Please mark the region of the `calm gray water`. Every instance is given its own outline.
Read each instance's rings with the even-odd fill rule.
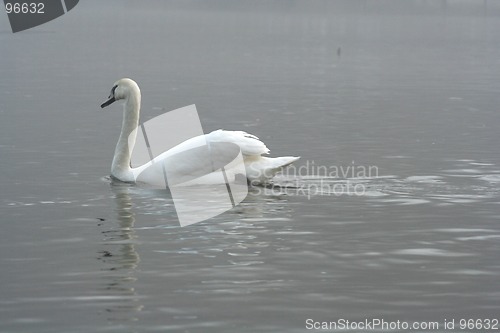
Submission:
[[[321,321],[380,319],[388,321],[438,321],[442,332],[445,319],[500,319],[500,156],[498,146],[500,135],[500,5],[492,1],[313,1],[228,2],[224,1],[88,1],[55,21],[21,33],[11,34],[6,15],[0,16],[0,332],[307,332],[306,319]],[[196,103],[205,132],[220,128],[245,130],[265,140],[274,155],[300,155],[301,174],[280,177],[275,188],[254,188],[241,205],[213,219],[184,228],[179,227],[172,199],[163,191],[113,183],[107,177],[121,122],[120,106],[100,109],[115,79],[127,76],[136,80],[142,88],[144,121],[176,108]],[[375,167],[367,176],[330,174],[341,168],[361,169]],[[338,188],[353,189],[357,184],[363,195],[338,194]]]

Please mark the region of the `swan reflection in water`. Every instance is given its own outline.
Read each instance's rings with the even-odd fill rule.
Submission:
[[[101,223],[108,228],[102,232],[104,237],[102,249],[99,253],[99,258],[102,262],[107,264],[107,268],[105,292],[109,297],[110,301],[106,306],[105,310],[109,315],[108,321],[113,322],[135,321],[138,320],[136,314],[142,310],[141,298],[134,287],[137,281],[136,272],[140,259],[136,249],[137,241],[137,236],[134,230],[135,216],[130,195],[131,185],[119,182],[111,182],[110,186],[113,193],[116,205],[115,210],[117,224],[112,225],[108,221]]]
[[[170,255],[185,248],[188,240],[191,247],[193,241],[199,240],[197,251],[201,254],[207,254],[207,267],[213,266],[214,247],[224,251],[216,253],[220,259],[226,260],[230,266],[248,264],[248,258],[244,256],[236,258],[226,255],[227,251],[231,252],[238,251],[260,256],[254,252],[257,248],[259,252],[271,247],[272,242],[279,243],[272,236],[273,228],[289,228],[287,218],[294,211],[287,203],[287,196],[269,192],[263,188],[249,188],[249,195],[241,204],[227,212],[194,226],[180,227],[178,221],[172,199],[168,191],[144,188],[118,181],[111,181],[110,186],[115,202],[114,213],[116,217],[102,222],[102,233],[104,237],[99,253],[100,259],[105,265],[105,291],[102,293],[108,301],[105,308],[109,322],[118,325],[138,321],[146,300],[152,295],[140,295],[141,283],[138,279],[139,275],[137,269],[140,261],[139,252],[140,243],[137,234],[138,230],[145,230],[163,228],[168,229],[168,233],[162,234],[164,245],[156,245]],[[146,233],[141,236],[149,238],[143,241],[146,247],[154,237],[159,237],[158,232],[152,234]],[[150,216],[154,219],[145,218],[141,226],[134,226],[138,215]],[[189,266],[193,263],[188,263],[186,269],[192,270],[200,269],[199,266]],[[254,262],[260,261],[264,262],[265,258],[252,258]],[[263,232],[271,235],[261,238]]]

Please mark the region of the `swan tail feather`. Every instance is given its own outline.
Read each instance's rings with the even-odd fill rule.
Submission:
[[[252,159],[248,159],[245,161],[247,177],[251,183],[256,184],[268,184],[275,175],[279,172],[283,171],[287,167],[300,158],[301,157],[290,156],[270,158],[261,156],[261,157]]]

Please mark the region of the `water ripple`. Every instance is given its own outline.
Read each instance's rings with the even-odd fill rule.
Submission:
[[[470,256],[473,254],[467,253],[453,252],[435,248],[408,248],[410,249],[405,249],[394,251],[393,250],[392,254],[401,255],[421,256],[440,257],[461,257]]]

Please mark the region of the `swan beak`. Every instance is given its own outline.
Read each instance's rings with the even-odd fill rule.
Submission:
[[[107,107],[108,106],[116,101],[114,96],[112,97],[102,104],[101,103],[101,108]]]

